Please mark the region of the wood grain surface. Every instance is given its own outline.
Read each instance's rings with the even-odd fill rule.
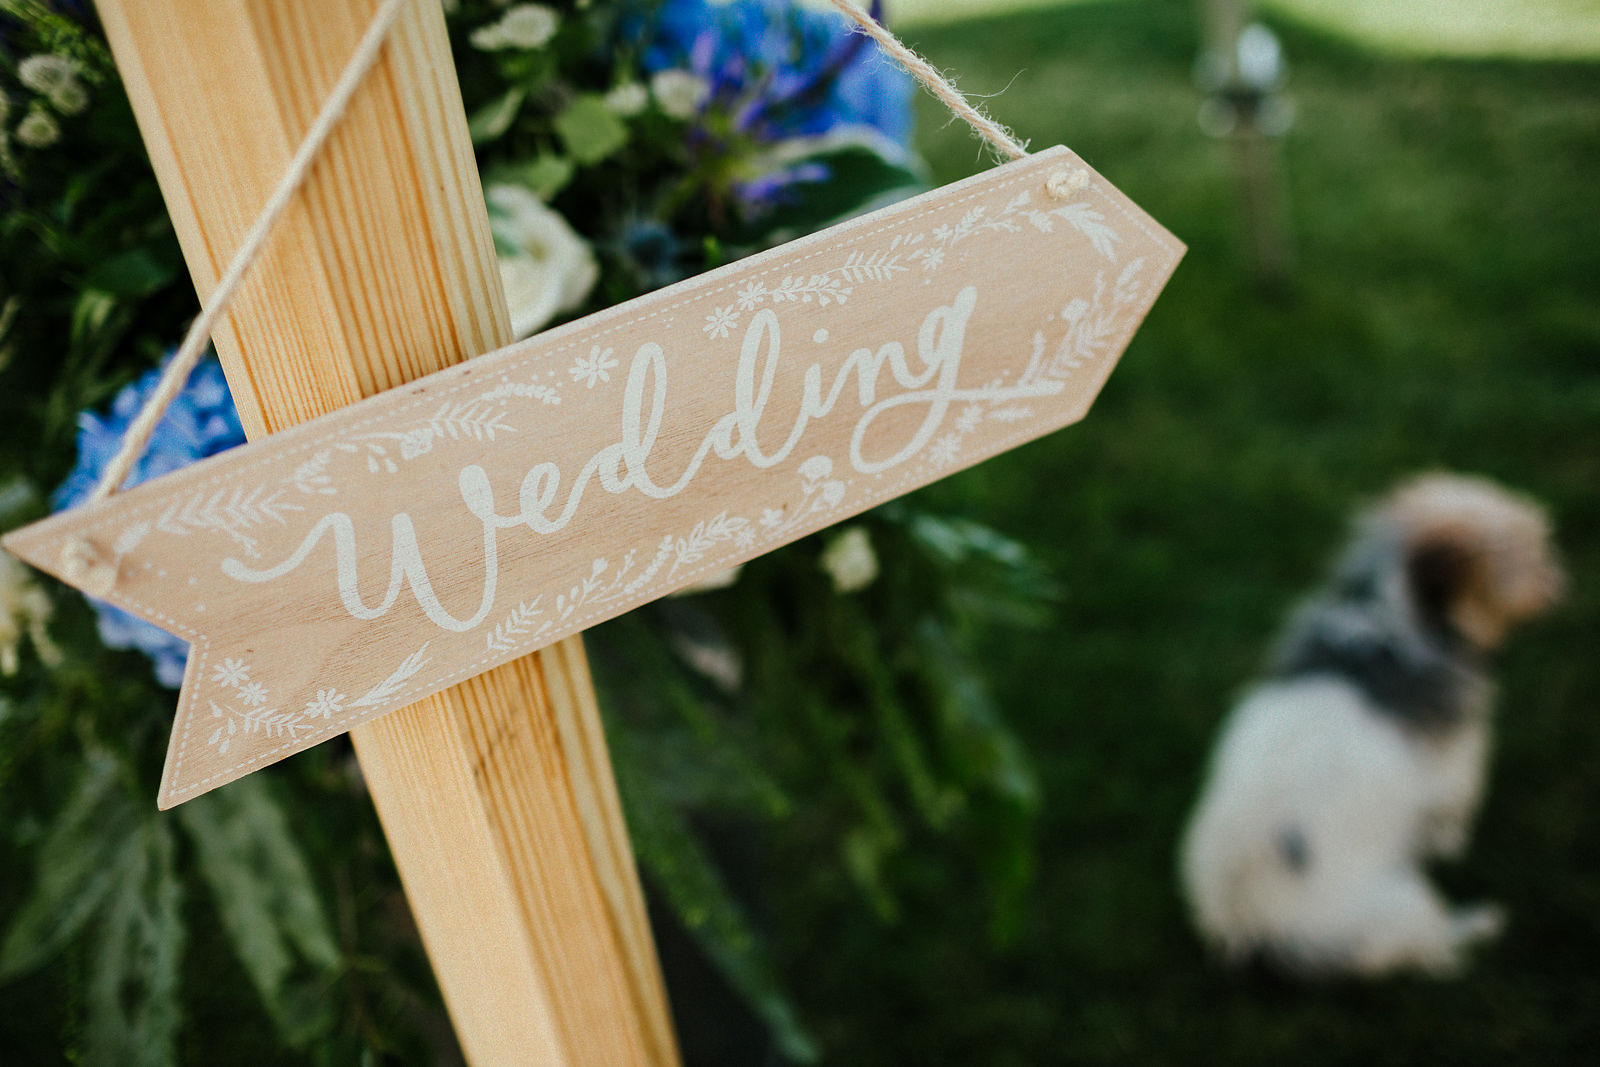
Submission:
[[[581,645],[575,638],[504,665],[354,731],[356,748],[466,1055],[474,1064],[661,1065],[677,1063],[674,1037]],[[253,438],[291,425],[506,343],[510,329],[439,4],[421,0],[405,12],[386,50],[215,339],[246,429]],[[372,0],[102,0],[98,5],[198,290],[207,294],[293,152],[373,13]]]

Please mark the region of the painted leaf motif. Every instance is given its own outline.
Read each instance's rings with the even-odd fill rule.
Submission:
[[[380,703],[397,694],[408,680],[425,666],[428,661],[425,655],[429,643],[425,643],[422,647],[405,659],[394,672],[362,697],[354,702],[356,706],[369,706]]]
[[[1101,213],[1081,202],[1054,209],[1053,213],[1066,220],[1089,240],[1092,246],[1108,259],[1116,260],[1115,244],[1121,240],[1120,235],[1105,223],[1105,218]]]

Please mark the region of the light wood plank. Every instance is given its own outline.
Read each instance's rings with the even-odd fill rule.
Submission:
[[[356,748],[464,1048],[475,1064],[625,1065],[678,1062],[665,999],[580,643],[574,638],[357,729]],[[247,432],[253,437],[306,419],[507,342],[510,332],[440,8],[424,0],[406,11],[389,46],[216,338]],[[369,21],[373,0],[101,0],[99,7],[199,293],[209,293]]]

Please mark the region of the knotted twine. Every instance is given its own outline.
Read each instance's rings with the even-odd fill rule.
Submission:
[[[351,99],[381,55],[387,38],[408,0],[383,0],[322,108],[292,158],[284,174],[162,374],[88,498],[90,504],[107,499],[119,490],[145,449],[159,421],[180,392],[209,342],[217,320],[225,313],[246,275],[258,260],[283,213],[309,175],[323,146],[346,112]],[[1027,147],[976,106],[941,73],[850,0],[830,0],[853,24],[854,31],[866,34],[952,112],[1004,156],[1014,161],[1027,157]],[[116,567],[102,562],[89,542],[77,537],[62,548],[62,563],[67,579],[103,595],[115,583]],[[1083,170],[1053,172],[1046,181],[1048,193],[1062,199],[1085,187],[1089,178]]]

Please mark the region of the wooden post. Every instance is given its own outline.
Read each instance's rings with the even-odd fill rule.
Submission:
[[[671,1065],[678,1059],[650,933],[580,641],[576,637],[355,730],[356,750],[466,1055],[475,1065]],[[385,49],[215,339],[248,435],[269,433],[508,342],[508,319],[441,10],[437,0],[416,0],[402,16]],[[198,291],[209,294],[373,16],[377,0],[99,0],[100,12]]]

